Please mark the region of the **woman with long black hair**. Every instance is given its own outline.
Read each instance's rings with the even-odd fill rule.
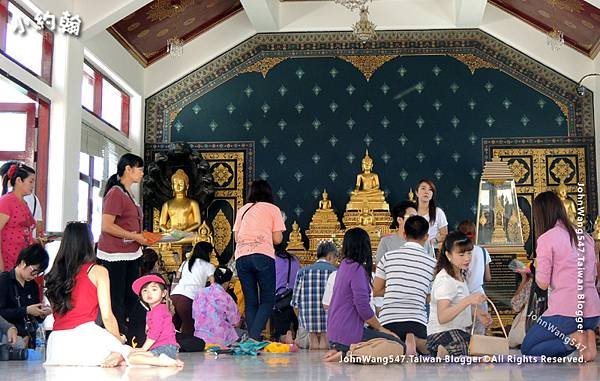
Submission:
[[[333,350],[325,355],[325,361],[331,361],[339,357],[340,353],[344,356],[349,349],[350,345],[375,338],[385,338],[400,343],[404,349],[402,354],[412,355],[416,354],[416,344],[413,339],[407,346],[392,332],[382,326],[370,304],[372,260],[371,242],[368,234],[365,230],[358,228],[352,228],[345,233],[342,245],[342,259],[336,275],[332,298],[328,308],[327,329],[327,337]],[[363,328],[366,323],[371,328]]]
[[[66,226],[59,250],[51,270],[46,277],[47,297],[51,304],[55,320],[52,333],[49,338],[47,350],[47,365],[73,365],[114,367],[118,365],[126,359],[131,348],[124,345],[125,337],[121,335],[116,319],[111,309],[109,273],[105,267],[95,264],[96,258],[93,247],[91,231],[86,223],[72,222]],[[94,324],[99,311],[105,328]]]
[[[523,355],[565,357],[577,350],[584,361],[594,361],[597,355],[595,330],[600,322],[600,298],[595,286],[597,274],[597,262],[593,239],[581,228],[576,229],[570,221],[564,206],[556,193],[548,191],[537,195],[533,203],[533,216],[536,238],[536,252],[535,281],[538,287],[543,290],[551,288],[548,298],[548,307],[541,317],[535,317],[536,323],[528,330],[521,347]]]
[[[22,249],[32,244],[33,240],[32,233],[35,228],[36,222],[27,204],[24,200],[24,196],[32,194],[35,183],[35,171],[27,165],[17,162],[8,162],[0,167],[0,174],[2,177],[2,197],[0,197],[0,272],[12,270],[16,264],[17,257]],[[9,184],[13,189],[8,193]]]
[[[143,213],[140,206],[133,196],[131,188],[133,184],[140,183],[144,174],[144,163],[141,157],[127,152],[120,159],[117,166],[117,173],[112,175],[108,180],[104,194],[102,216],[102,230],[98,243],[97,255],[98,261],[108,270],[110,277],[110,292],[112,308],[118,323],[120,332],[127,332],[126,321],[130,310],[137,302],[137,297],[133,292],[131,288],[132,283],[140,276],[140,259],[142,255],[141,245],[147,245],[147,241],[142,234]]]
[[[189,259],[183,262],[179,270],[181,274],[179,282],[173,289],[170,296],[175,310],[175,314],[173,320],[175,326],[181,333],[193,335],[194,331],[194,320],[192,314],[192,304],[197,295],[200,290],[205,288],[208,280],[212,284],[214,280],[213,275],[215,271],[215,267],[210,263],[210,255],[213,251],[213,245],[209,242],[202,241],[195,244]]]

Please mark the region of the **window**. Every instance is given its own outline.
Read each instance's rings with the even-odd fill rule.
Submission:
[[[12,160],[20,161],[36,169],[36,193],[42,206],[46,206],[47,169],[48,165],[49,114],[50,103],[31,90],[9,79],[0,70],[0,137],[0,163]]]
[[[121,155],[127,152],[124,148],[116,144],[92,128],[84,124],[82,129],[81,148],[79,164],[78,205],[78,219],[82,221],[86,221],[90,224],[94,240],[98,241],[101,231],[102,205],[102,197],[106,182],[109,176],[116,172],[116,166]]]
[[[50,85],[51,80],[53,42],[53,33],[46,28],[39,31],[34,28],[35,22],[33,17],[26,11],[17,4],[7,0],[0,0],[0,48],[1,52],[12,60]],[[16,31],[20,24],[24,27],[25,33],[20,33]]]
[[[129,95],[117,86],[104,75],[87,62],[85,61],[83,71],[82,90],[81,103],[84,108],[111,126],[122,132],[127,136],[129,131],[129,107],[130,99]]]

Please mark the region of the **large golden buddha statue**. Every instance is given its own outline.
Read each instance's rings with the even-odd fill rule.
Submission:
[[[189,177],[182,169],[178,169],[171,177],[172,188],[174,197],[163,204],[160,214],[159,223],[160,230],[165,233],[170,233],[175,230],[194,233],[176,242],[179,244],[194,243],[199,240],[203,240],[212,242],[212,236],[210,240],[204,237],[199,239],[198,229],[202,226],[200,208],[198,202],[187,197],[187,191],[189,187]],[[209,236],[210,232],[203,231],[203,236]]]
[[[576,223],[577,213],[577,208],[576,204],[568,195],[568,191],[567,187],[564,183],[564,180],[561,179],[559,185],[557,189],[557,193],[561,201],[564,206],[567,213],[568,218],[572,223]]]
[[[384,192],[380,190],[380,184],[378,175],[372,171],[373,167],[373,161],[366,149],[366,154],[362,161],[362,172],[357,175],[356,184],[355,188],[351,193],[350,201],[347,206],[347,210],[362,210],[365,201],[368,203],[369,207],[375,210],[389,210],[389,206],[385,200]]]

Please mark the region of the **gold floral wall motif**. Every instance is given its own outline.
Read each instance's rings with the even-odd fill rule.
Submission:
[[[219,210],[212,222],[214,245],[216,252],[220,255],[226,248],[231,240],[232,234],[232,226],[222,210]]]
[[[289,57],[266,57],[253,64],[246,68],[240,71],[240,73],[257,72],[261,73],[264,79],[266,76],[271,69]]]
[[[244,199],[244,172],[245,158],[243,152],[231,151],[202,151],[202,155],[212,169],[213,177],[218,185],[215,190],[215,199],[223,199],[234,200],[234,210],[238,209],[243,205]]]
[[[339,56],[338,58],[342,59],[350,63],[356,67],[365,77],[368,82],[371,77],[377,69],[387,62],[398,56],[396,55],[376,55],[372,56],[362,55],[350,55],[348,56]]]
[[[497,66],[483,59],[472,54],[449,54],[449,56],[453,57],[463,63],[468,67],[473,75],[477,69],[486,68],[497,68]]]
[[[165,19],[181,13],[188,7],[193,4],[194,4],[195,0],[180,0],[177,7],[173,6],[171,0],[157,0],[151,6],[147,14],[147,19],[151,21],[161,21]]]

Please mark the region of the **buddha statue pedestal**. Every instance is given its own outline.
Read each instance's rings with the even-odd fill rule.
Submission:
[[[341,227],[338,217],[335,212],[331,207],[331,202],[328,198],[327,191],[323,191],[323,198],[319,203],[319,207],[313,215],[306,234],[309,239],[309,248],[310,258],[307,259],[309,263],[313,263],[316,259],[316,250],[319,244],[324,241],[330,241],[339,237],[343,237],[344,231]]]
[[[373,256],[375,256],[380,239],[383,236],[391,233],[390,226],[392,222],[388,206],[388,210],[365,210],[364,208],[361,210],[355,210],[347,209],[344,214],[343,221],[347,229],[358,227],[366,231],[369,235],[371,242]]]

